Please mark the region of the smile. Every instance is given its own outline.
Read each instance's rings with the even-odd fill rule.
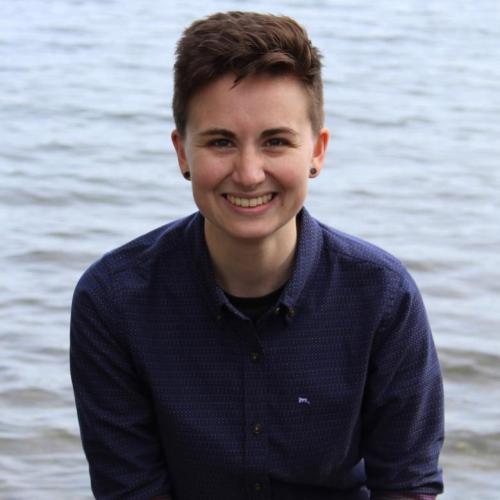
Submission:
[[[265,195],[257,197],[251,198],[245,198],[234,196],[230,194],[226,194],[225,197],[230,203],[236,206],[246,208],[251,207],[251,208],[263,205],[270,202],[274,196],[272,193],[270,193]]]

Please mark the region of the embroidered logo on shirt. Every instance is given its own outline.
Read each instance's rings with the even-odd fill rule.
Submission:
[[[309,400],[307,399],[309,398],[302,397],[298,397],[298,403],[301,404],[305,404],[309,405],[311,404]]]

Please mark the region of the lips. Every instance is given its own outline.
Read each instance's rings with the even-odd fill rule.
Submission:
[[[252,208],[260,206],[266,204],[270,202],[275,194],[269,193],[264,195],[256,197],[240,197],[229,194],[226,194],[225,197],[230,203],[238,207],[248,208]]]

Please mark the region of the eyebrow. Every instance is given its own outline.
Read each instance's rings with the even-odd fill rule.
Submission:
[[[220,136],[231,139],[236,139],[236,134],[229,130],[221,128],[212,128],[200,132],[199,136],[201,137]],[[287,127],[279,127],[265,130],[261,133],[261,137],[264,138],[276,135],[284,134],[289,135],[296,136],[299,134],[294,130]]]
[[[286,127],[280,127],[276,128],[268,129],[262,132],[261,137],[264,138],[271,136],[284,134],[288,135],[297,136],[298,134],[296,131],[290,128]]]
[[[200,138],[201,137],[220,136],[232,139],[236,138],[236,135],[232,132],[226,129],[220,128],[212,128],[203,131],[199,133]]]

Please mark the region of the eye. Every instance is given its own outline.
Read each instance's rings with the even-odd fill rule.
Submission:
[[[264,145],[267,147],[276,147],[289,145],[289,141],[286,139],[279,137],[274,137],[267,140]]]
[[[209,146],[215,147],[216,148],[228,148],[233,146],[233,145],[232,141],[226,138],[217,138],[219,139],[214,139],[209,142]]]

